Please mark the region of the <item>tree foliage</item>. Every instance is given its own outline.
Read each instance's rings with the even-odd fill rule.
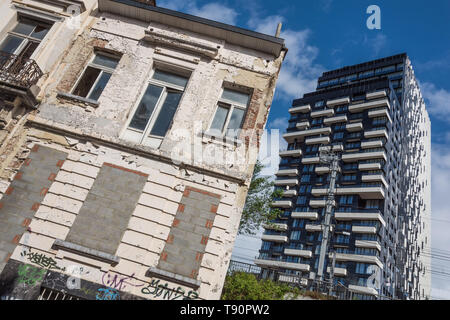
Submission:
[[[249,188],[239,227],[239,234],[255,234],[263,224],[268,224],[280,214],[282,210],[270,207],[275,199],[281,197],[283,193],[282,190],[277,190],[273,188],[274,185],[269,176],[261,176],[260,174],[264,166],[258,161],[255,166],[251,182]]]
[[[296,295],[300,292],[298,288],[293,288],[287,285],[277,283],[269,279],[258,280],[254,274],[242,272],[234,272],[233,274],[227,275],[222,293],[221,300],[282,300],[288,293]]]

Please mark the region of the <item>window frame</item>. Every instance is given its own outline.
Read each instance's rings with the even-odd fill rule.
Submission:
[[[214,136],[217,136],[218,129],[212,129],[211,127],[212,125],[218,110],[220,106],[228,108],[228,113],[219,136],[219,137],[238,138],[227,135],[228,130],[228,126],[235,107],[241,110],[244,110],[244,114],[238,129],[236,130],[241,130],[243,125],[245,122],[251,100],[251,95],[250,90],[236,90],[236,88],[231,88],[226,86],[222,86],[219,97],[214,110],[213,115],[209,122],[208,127],[207,133],[208,133]],[[248,95],[248,101],[246,107],[242,104],[223,98],[223,94],[225,90],[233,91]]]
[[[154,139],[164,139],[165,136],[159,136],[150,134],[151,131],[155,124],[167,96],[168,91],[167,89],[179,91],[183,94],[182,95],[178,104],[177,111],[181,104],[187,87],[188,87],[192,72],[189,72],[189,76],[186,72],[171,69],[169,70],[156,64],[151,70],[149,78],[146,80],[137,100],[132,109],[129,116],[123,133],[124,133],[128,130],[141,135],[138,143],[143,144],[144,140],[149,138]],[[163,89],[157,101],[154,109],[147,122],[146,126],[143,131],[129,126],[134,117],[150,84],[158,87],[162,87]],[[177,75],[181,77],[186,77],[187,81],[185,86],[183,87],[170,83],[159,80],[153,78],[156,70]],[[175,113],[172,121],[175,116]]]

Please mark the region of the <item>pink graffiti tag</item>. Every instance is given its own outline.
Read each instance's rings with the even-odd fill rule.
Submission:
[[[134,273],[129,277],[120,277],[118,274],[112,275],[108,273],[105,273],[102,277],[102,281],[103,285],[116,289],[121,290],[126,288],[126,284],[135,287],[141,287],[145,285],[143,284],[139,284],[139,285],[134,283],[128,282],[125,280],[132,279],[134,275]]]

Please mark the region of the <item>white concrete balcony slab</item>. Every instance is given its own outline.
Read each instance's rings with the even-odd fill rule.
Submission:
[[[275,200],[272,204],[272,207],[279,208],[291,208],[292,206],[292,201],[280,200],[276,201]]]
[[[298,129],[305,129],[309,127],[310,126],[309,121],[304,121],[297,123],[296,126]]]
[[[376,110],[372,110],[368,112],[368,117],[370,118],[379,117],[383,117],[383,116],[388,118],[389,122],[392,122],[392,120],[389,114],[389,110],[387,108],[383,108],[383,109]]]
[[[293,186],[298,185],[298,179],[282,179],[280,180],[275,180],[274,183],[275,186]]]
[[[313,232],[321,232],[322,230],[322,225],[310,224],[306,224],[305,229],[306,231]]]
[[[302,219],[317,220],[318,218],[318,214],[319,213],[310,211],[306,212],[300,212],[294,211],[291,213],[291,217],[297,219]]]
[[[352,292],[364,294],[373,295],[378,295],[378,291],[374,288],[367,287],[354,285],[349,285],[348,289],[352,291]]]
[[[293,114],[294,113],[307,113],[311,111],[311,106],[309,105],[302,105],[304,106],[300,106],[294,107],[289,109],[289,113]]]
[[[309,206],[315,208],[321,208],[326,206],[326,200],[317,200],[313,199],[309,201]],[[333,200],[331,204],[334,208],[336,206],[336,202],[334,201]]]
[[[363,130],[363,124],[360,122],[356,123],[350,123],[346,125],[346,130],[350,132],[355,132]]]
[[[328,167],[316,167],[315,169],[315,173],[318,174],[323,174],[328,173],[330,172],[330,168]]]
[[[256,259],[255,262],[256,265],[262,267],[268,267],[283,268],[287,269],[303,271],[308,272],[310,271],[310,267],[309,265],[297,263],[289,262],[275,260],[261,259]]]
[[[280,151],[279,154],[280,157],[301,157],[302,153],[302,150],[300,149],[296,149],[298,150],[290,150]]]
[[[366,99],[377,99],[382,98],[387,96],[387,95],[385,90],[380,90],[382,91],[378,91],[369,93],[366,94]]]
[[[381,246],[379,242],[378,241],[366,240],[355,240],[355,247],[368,248],[372,249],[376,249],[381,252]]]
[[[336,194],[339,195],[345,195],[358,194],[361,198],[362,199],[384,199],[385,197],[385,193],[382,187],[376,186],[361,186],[359,187],[355,187],[337,188],[336,190]]]
[[[295,139],[302,140],[307,136],[309,136],[321,134],[330,134],[331,132],[331,128],[329,127],[325,127],[321,128],[312,129],[297,131],[283,134],[283,138],[288,142],[292,141]]]
[[[381,140],[377,140],[375,141],[365,141],[361,142],[361,147],[362,149],[375,148],[383,147],[383,141]]]
[[[322,151],[343,151],[344,149],[343,144],[339,143],[339,144],[332,145],[320,146],[319,148],[319,152]]]
[[[284,191],[283,196],[284,197],[293,197],[297,195],[297,190],[293,189],[289,190]]]
[[[333,116],[335,112],[334,109],[327,109],[323,110],[311,112],[310,116],[313,118],[318,117],[328,117]]]
[[[312,188],[311,193],[311,195],[316,196],[323,196],[327,194],[327,190],[329,189],[326,188]]]
[[[347,272],[346,268],[339,268],[335,267],[334,270],[334,275],[337,276],[343,276],[343,277],[347,276]],[[330,273],[331,273],[331,267],[327,267],[327,272]]]
[[[281,169],[283,170],[279,170],[274,174],[277,176],[297,176],[298,174],[298,169]]]
[[[388,134],[386,129],[379,129],[381,130],[365,131],[364,133],[364,137],[367,138],[384,137],[387,139],[388,138]]]
[[[306,258],[311,258],[312,256],[312,251],[308,250],[303,250],[286,248],[285,247],[284,252],[285,255],[298,256]]]
[[[265,224],[262,226],[266,229],[273,230],[286,231],[288,229],[288,225],[287,224],[279,223],[267,223],[269,224]]]
[[[381,159],[387,160],[386,153],[383,151],[377,151],[373,152],[365,152],[349,153],[342,155],[342,160],[345,162],[352,162],[360,160]]]
[[[288,237],[283,235],[271,235],[263,234],[261,238],[264,241],[274,242],[281,243],[287,243],[288,241]]]
[[[326,103],[328,107],[333,107],[339,105],[345,104],[349,104],[350,102],[350,98],[348,97],[343,97],[345,98],[341,98],[329,100]]]
[[[382,174],[366,174],[361,177],[362,182],[382,182],[386,189],[388,186],[386,181]]]
[[[322,136],[324,137],[310,138],[305,140],[305,144],[309,145],[316,144],[326,144],[330,143],[330,137],[326,136]]]
[[[336,261],[344,261],[359,262],[371,264],[375,264],[381,268],[382,269],[383,269],[383,265],[380,260],[376,256],[364,255],[352,254],[336,253]],[[332,258],[331,254],[329,254],[329,258]]]
[[[352,226],[352,231],[353,233],[366,234],[376,234],[377,230],[376,227],[370,226]]]
[[[370,221],[379,221],[384,227],[385,223],[385,222],[382,216],[379,212],[372,212],[374,213],[368,212],[335,212],[334,214],[336,220],[341,221],[363,220]]]
[[[385,99],[375,100],[367,102],[351,105],[349,106],[348,111],[352,113],[361,112],[367,109],[379,108],[382,107],[386,106],[386,107],[390,108],[390,104],[388,99],[386,97]]]
[[[341,116],[336,116],[324,119],[323,122],[325,124],[331,124],[343,122],[347,122],[348,120],[346,115],[339,115]]]
[[[358,169],[362,171],[380,170],[381,170],[382,165],[379,163],[363,163],[358,165]]]
[[[320,163],[320,161],[319,157],[310,157],[306,158],[303,158],[302,160],[302,164],[315,164]]]

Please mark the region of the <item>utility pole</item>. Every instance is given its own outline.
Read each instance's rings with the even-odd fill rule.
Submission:
[[[319,158],[321,163],[329,164],[330,170],[330,182],[326,197],[326,207],[325,216],[322,225],[322,229],[323,233],[320,251],[318,270],[318,280],[323,282],[323,273],[325,261],[325,256],[329,246],[333,230],[333,226],[331,224],[332,209],[335,204],[335,197],[334,197],[336,190],[335,185],[338,171],[340,171],[339,162],[341,158],[339,154],[332,151],[332,147],[328,146],[325,150],[320,151]],[[333,264],[330,271],[331,278],[331,282],[333,282],[335,258],[335,252],[333,258]],[[333,283],[332,283],[330,285],[330,290],[331,292]]]

